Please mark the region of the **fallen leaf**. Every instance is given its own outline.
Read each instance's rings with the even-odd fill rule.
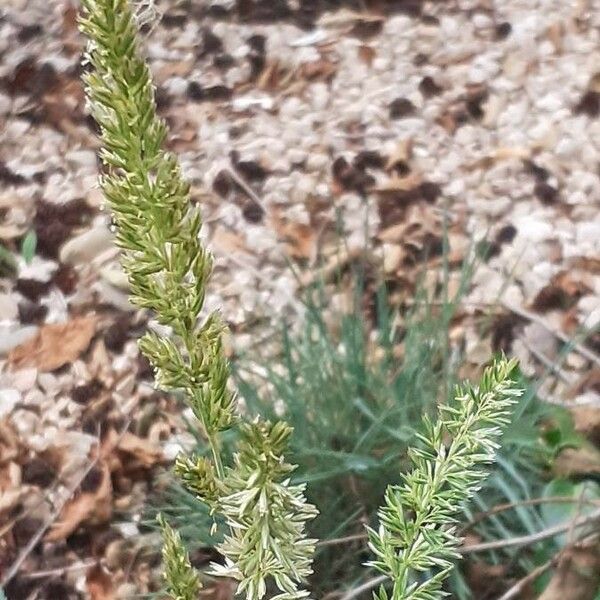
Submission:
[[[272,221],[277,234],[280,239],[285,242],[287,250],[290,256],[301,259],[314,259],[317,248],[317,235],[314,227],[305,224],[293,222],[286,222],[279,218],[273,218]]]
[[[114,600],[116,596],[115,590],[112,579],[109,573],[105,571],[102,567],[98,565],[91,568],[88,572],[86,578],[86,586],[90,600]]]
[[[44,325],[39,331],[35,337],[15,348],[9,354],[8,361],[11,366],[16,369],[27,367],[36,367],[41,371],[52,371],[74,361],[87,349],[96,330],[97,319],[94,315],[76,318],[64,324],[54,324]]]
[[[257,85],[258,89],[263,90],[276,90],[279,86],[281,79],[283,78],[284,72],[279,62],[275,60],[276,61],[269,61],[258,78]]]
[[[600,451],[591,446],[578,448],[567,448],[561,451],[554,463],[553,468],[554,473],[558,476],[567,478],[569,477],[585,475],[596,475],[600,474]]]
[[[135,435],[127,431],[121,438],[117,445],[117,449],[134,457],[144,466],[150,467],[162,461],[163,455],[161,448],[152,443],[148,440]]]
[[[299,72],[300,77],[311,81],[320,80],[328,80],[337,72],[337,65],[331,61],[324,58],[314,61],[305,63],[301,65]]]
[[[596,541],[587,547],[573,547],[566,550],[561,558],[559,563],[550,582],[538,600],[593,600],[596,596],[600,582],[600,544]]]
[[[470,589],[475,598],[494,597],[499,596],[502,590],[503,583],[503,579],[508,569],[508,565],[493,565],[483,561],[476,560],[466,562],[467,577]],[[467,543],[478,543],[482,541],[474,536],[469,536],[476,539],[470,539]]]
[[[65,539],[79,528],[82,523],[99,524],[108,522],[112,515],[112,483],[109,469],[106,461],[100,461],[88,474],[81,485],[81,490],[71,499],[64,506],[59,517],[46,536],[46,541],[57,541]]]
[[[538,292],[532,304],[532,308],[539,312],[546,312],[552,310],[567,310],[575,305],[582,295],[590,291],[589,287],[582,281],[577,279],[570,273],[566,271],[562,271],[553,277],[549,283]]]
[[[214,232],[211,239],[211,243],[214,247],[219,249],[225,255],[230,253],[239,252],[249,252],[242,237],[239,234],[227,229],[221,225],[218,225]]]

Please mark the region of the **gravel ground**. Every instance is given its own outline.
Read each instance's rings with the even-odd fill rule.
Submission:
[[[311,1],[159,2],[159,23],[148,10],[145,42],[156,82],[159,109],[172,128],[171,144],[193,185],[193,200],[202,202],[206,224],[204,233],[217,261],[207,308],[220,307],[230,326],[232,351],[242,353],[283,317],[298,321],[300,294],[321,264],[329,275],[368,249],[370,263],[406,301],[423,260],[439,266],[444,226],[448,233],[453,283],[458,281],[458,265],[475,250],[483,257],[463,307],[465,317],[457,328],[471,373],[499,348],[519,356],[526,372],[534,375],[557,359],[565,341],[600,323],[600,0]],[[12,598],[105,598],[93,590],[114,585],[116,598],[152,588],[152,568],[139,557],[140,520],[151,477],[173,458],[185,438],[172,401],[153,391],[147,367],[134,344],[148,317],[132,311],[96,180],[99,169],[94,125],[86,114],[80,82],[81,40],[77,34],[75,5],[66,0],[6,0],[0,11],[0,234],[2,244],[0,300],[0,572],[6,576],[17,563],[22,569],[9,588]],[[549,401],[573,405],[578,427],[600,441],[600,338],[593,335],[572,350],[541,391]],[[331,312],[343,305],[343,293],[331,291]],[[492,314],[491,325],[482,336],[479,317]],[[111,576],[94,566],[100,557]],[[340,253],[339,222],[344,234]]]

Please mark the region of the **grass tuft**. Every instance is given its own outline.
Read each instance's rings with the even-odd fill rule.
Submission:
[[[306,500],[319,507],[320,513],[308,526],[308,535],[320,540],[309,585],[315,598],[354,588],[376,573],[363,565],[373,558],[367,546],[364,525],[375,526],[386,487],[400,482],[400,475],[411,467],[408,450],[422,430],[423,415],[435,416],[439,404],[450,400],[464,358],[460,348],[451,342],[450,333],[472,270],[465,267],[457,293],[450,297],[443,284],[431,295],[420,285],[409,308],[401,312],[393,306],[384,287],[373,291],[359,272],[354,273],[355,286],[350,311],[328,318],[328,299],[323,285],[318,284],[306,295],[304,322],[296,333],[283,323],[280,331],[281,350],[277,357],[240,356],[231,368],[248,416],[260,415],[265,419],[285,419],[294,429],[288,456],[298,467],[294,474],[293,483],[307,483]],[[463,509],[462,525],[498,504],[513,503],[518,507],[479,521],[468,530],[482,542],[535,532],[545,526],[538,506],[519,505],[542,494],[552,450],[540,434],[539,423],[553,421],[556,409],[537,401],[534,390],[517,369],[516,378],[526,391],[515,406],[513,422],[507,427],[497,464],[471,503]],[[167,503],[169,516],[181,529],[182,537],[198,545],[215,543],[209,534],[212,522],[204,505],[178,488]],[[517,572],[527,573],[537,562],[534,556],[512,549],[479,555],[475,559],[494,565],[509,561]],[[457,599],[474,598],[469,583],[470,564],[468,560],[453,574],[449,587]],[[269,365],[259,372],[255,364]]]

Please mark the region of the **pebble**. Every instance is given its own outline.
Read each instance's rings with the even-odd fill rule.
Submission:
[[[116,593],[116,598],[120,600],[127,600],[137,595],[139,591],[135,584],[131,583],[123,583],[117,588]]]
[[[139,536],[139,530],[138,526],[134,523],[130,522],[122,522],[118,523],[113,523],[113,528],[120,532],[121,535],[125,538],[135,537]]]
[[[11,110],[12,104],[10,97],[4,94],[0,94],[0,115],[5,115],[9,114]]]
[[[24,343],[36,335],[38,331],[38,327],[33,325],[18,327],[0,327],[0,354],[6,354],[16,347]]]
[[[44,259],[38,256],[34,256],[28,264],[22,258],[19,262],[19,277],[22,279],[31,279],[45,283],[49,281],[58,268],[58,264],[54,261]]]
[[[21,395],[19,391],[15,389],[0,389],[0,418],[4,417],[10,414],[14,409],[17,404],[21,399]]]
[[[524,54],[518,53],[512,53],[505,58],[502,65],[502,71],[506,77],[516,83],[522,82],[526,74],[529,67],[529,62]]]
[[[524,217],[515,221],[514,224],[518,231],[518,236],[530,243],[540,242],[552,236],[553,230],[553,225],[546,220],[533,217]]]
[[[0,296],[0,320],[5,321],[13,321],[17,319],[18,315],[18,301],[14,294],[1,293]]]
[[[82,233],[66,242],[62,247],[60,251],[60,261],[66,264],[80,265],[89,263],[100,254],[114,247],[114,239],[112,233],[103,225],[99,225]]]
[[[30,435],[36,432],[39,419],[31,410],[17,409],[12,412],[11,417],[11,421],[14,425],[15,429],[19,432],[24,439],[28,439]],[[11,402],[14,398],[14,396],[8,400]]]
[[[118,263],[112,265],[108,265],[100,269],[100,275],[107,283],[120,290],[125,292],[129,292],[130,288],[128,277]]]
[[[94,282],[91,289],[97,293],[102,302],[104,302],[120,310],[128,312],[135,310],[135,308],[131,303],[127,294],[107,282],[103,280],[99,280]]]
[[[576,232],[577,242],[586,244],[591,243],[596,245],[596,247],[600,249],[600,220],[596,220],[595,222],[581,222],[576,225]]]
[[[66,160],[72,163],[76,167],[84,167],[90,169],[97,169],[97,159],[96,152],[89,150],[75,150],[68,152],[65,156]]]

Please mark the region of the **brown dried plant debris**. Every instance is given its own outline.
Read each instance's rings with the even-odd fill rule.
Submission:
[[[582,547],[575,546],[566,550],[562,556],[558,565],[548,585],[540,596],[538,600],[595,600],[600,584],[600,544],[597,539]]]
[[[79,491],[72,499],[67,502],[56,521],[45,536],[46,541],[55,541],[63,540],[73,533],[83,524],[97,525],[108,522],[112,515],[112,485],[110,471],[106,461],[100,460],[88,473],[82,483]]]
[[[10,353],[8,359],[9,365],[14,369],[19,369],[27,367],[36,367],[41,371],[52,371],[75,361],[88,347],[95,333],[98,321],[97,316],[91,316],[77,317],[63,324],[56,324],[44,325],[34,338],[15,348]]]

